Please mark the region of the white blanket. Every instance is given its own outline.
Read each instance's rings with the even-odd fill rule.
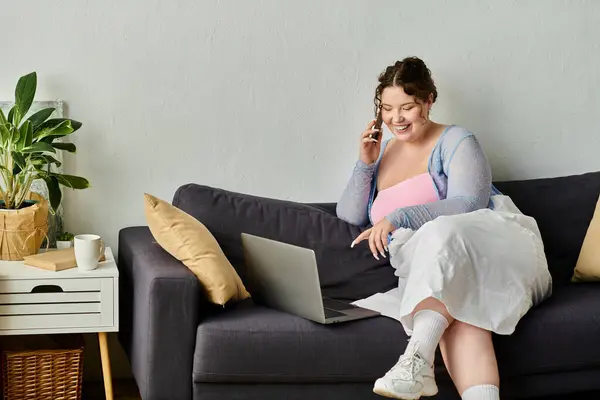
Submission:
[[[484,209],[465,214],[439,217],[415,231],[400,228],[393,233],[389,248],[390,261],[399,279],[398,288],[385,293],[379,293],[353,303],[359,306],[378,311],[401,322],[408,335],[412,334],[412,312],[417,304],[431,296],[445,304],[450,314],[456,319],[499,334],[511,334],[522,316],[532,307],[550,295],[552,286],[540,234],[535,220],[522,214],[508,196],[499,195],[492,197],[494,209]]]

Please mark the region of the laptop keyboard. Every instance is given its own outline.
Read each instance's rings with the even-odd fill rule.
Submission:
[[[350,309],[357,308],[357,307],[349,303],[328,298],[323,297],[323,302],[324,308],[328,309],[341,311]]]
[[[340,312],[325,308],[324,310],[326,319],[344,316],[346,316],[346,314]]]

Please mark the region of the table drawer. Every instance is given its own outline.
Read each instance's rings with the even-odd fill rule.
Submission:
[[[16,330],[33,329],[56,328],[79,328],[97,326],[102,326],[101,313],[92,313],[90,314],[72,314],[30,315],[22,315],[0,316],[0,330]]]
[[[88,279],[83,278],[79,279],[30,279],[8,280],[0,280],[0,294],[25,293],[50,293],[87,292],[101,292],[102,280],[112,280],[111,278],[97,279]]]
[[[111,278],[71,278],[69,279],[26,279],[0,280],[0,332],[8,330],[19,330],[51,328],[56,329],[99,327],[106,326],[113,326],[115,316],[114,303],[115,280]]]

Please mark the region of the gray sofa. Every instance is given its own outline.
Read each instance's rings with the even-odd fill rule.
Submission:
[[[118,264],[120,271],[120,340],[130,360],[134,376],[144,400],[288,399],[379,399],[372,392],[373,381],[393,365],[408,341],[398,322],[382,317],[331,326],[324,326],[257,305],[251,299],[222,308],[208,304],[200,284],[193,274],[156,244],[147,227],[127,227],[120,232]],[[600,283],[573,284],[569,282],[584,236],[600,192],[600,172],[585,175],[547,179],[494,183],[503,192],[511,196],[523,212],[536,218],[543,236],[554,285],[552,297],[528,313],[511,336],[494,336],[502,383],[502,399],[525,398],[588,391],[600,391]],[[314,249],[318,257],[320,279],[324,294],[339,299],[352,300],[395,287],[396,279],[386,260],[375,261],[365,245],[351,250],[348,244],[362,229],[335,218],[335,203],[305,204],[258,197],[192,184],[178,188],[172,203],[202,221],[212,232],[241,277],[245,280],[245,268],[239,235],[243,231]],[[459,398],[437,354],[436,368],[441,400]]]

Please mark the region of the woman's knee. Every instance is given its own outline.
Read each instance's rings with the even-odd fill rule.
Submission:
[[[444,217],[439,217],[434,220],[423,226],[421,229],[426,230],[424,229],[430,230],[435,233],[430,237],[446,242],[453,239],[457,237],[463,236],[465,231],[468,227],[459,221],[455,219],[451,219]]]

